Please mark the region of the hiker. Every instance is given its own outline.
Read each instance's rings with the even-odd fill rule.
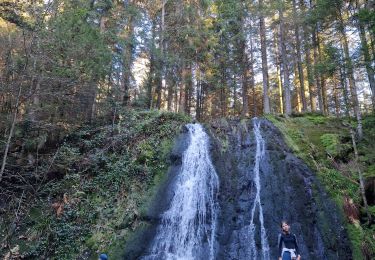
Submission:
[[[278,238],[279,260],[289,260],[293,259],[300,260],[301,258],[299,252],[297,240],[295,234],[290,233],[290,227],[287,221],[282,221],[281,224],[282,231],[279,235]]]
[[[98,260],[108,260],[108,258],[107,254],[102,253],[102,255],[101,253]]]

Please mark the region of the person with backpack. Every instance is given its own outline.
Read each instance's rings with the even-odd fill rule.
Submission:
[[[297,240],[295,234],[290,233],[290,227],[287,221],[282,221],[281,223],[281,227],[282,231],[279,235],[278,238],[279,260],[291,260],[293,259],[300,260],[301,258],[299,251]]]

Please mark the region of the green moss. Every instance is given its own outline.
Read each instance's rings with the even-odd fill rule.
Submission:
[[[192,120],[185,115],[156,111],[137,111],[128,109],[121,112],[120,121],[116,127],[108,126],[87,126],[70,135],[58,150],[53,166],[46,165],[48,170],[61,172],[64,176],[62,180],[56,180],[43,187],[43,196],[30,210],[22,226],[14,237],[13,244],[22,244],[22,253],[31,259],[35,259],[42,255],[54,259],[75,259],[85,251],[90,252],[105,251],[114,259],[120,259],[126,243],[130,237],[148,224],[141,219],[146,213],[152,199],[159,187],[166,179],[170,152],[174,142],[174,137],[178,135],[183,125]],[[57,217],[55,209],[51,208],[51,203],[62,203],[64,193],[69,202],[64,203],[62,214]],[[17,237],[25,234],[33,240],[20,241]]]
[[[342,210],[343,204],[343,196],[349,196],[358,206],[360,203],[359,186],[356,173],[351,173],[352,166],[351,161],[353,157],[351,143],[349,136],[348,129],[344,128],[341,120],[312,114],[305,116],[286,118],[277,116],[267,115],[267,118],[277,126],[282,133],[285,141],[298,157],[302,159],[313,169],[333,200]],[[365,137],[358,145],[359,149],[361,166],[365,173],[366,178],[374,174],[370,161],[375,156],[375,152],[371,149],[375,136],[370,135],[375,127],[375,120],[371,119],[364,119],[364,129]],[[365,226],[355,226],[347,222],[347,228],[352,245],[353,255],[354,259],[364,259],[361,248],[365,248],[374,251],[375,246],[365,238],[367,232],[367,237],[372,237],[369,233],[369,228]],[[346,171],[345,175],[336,168],[341,164]]]
[[[363,233],[362,229],[359,225],[347,224],[346,227],[348,234],[351,239],[352,249],[353,259],[356,260],[360,260],[364,259],[364,257],[361,250],[362,244]]]
[[[342,143],[340,135],[336,134],[328,133],[327,134],[323,134],[320,138],[322,144],[325,149],[326,153],[336,158],[341,158],[345,157],[348,154],[352,147],[348,144],[346,143]]]
[[[326,188],[328,192],[331,196],[332,198],[339,197],[346,195],[347,195],[355,200],[353,201],[359,201],[358,190],[358,184],[353,182],[354,181],[350,180],[344,176],[338,171],[334,169],[323,168],[318,172],[318,176]]]
[[[321,115],[309,115],[305,117],[307,118],[305,119],[307,119],[313,123],[316,124],[323,124],[327,122],[327,117],[325,117]]]

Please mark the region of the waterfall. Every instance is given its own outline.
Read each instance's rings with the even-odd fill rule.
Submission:
[[[263,138],[261,134],[260,125],[260,121],[255,118],[253,122],[253,126],[256,142],[256,149],[255,164],[253,170],[253,181],[255,185],[256,192],[254,201],[252,207],[251,211],[250,226],[250,235],[249,237],[251,257],[253,259],[263,259],[265,260],[270,259],[269,244],[268,245],[266,230],[264,226],[264,219],[263,212],[260,195],[261,188],[260,179],[260,163],[265,153],[265,143]],[[255,243],[256,227],[254,223],[255,213],[258,206],[258,214],[260,226],[260,234],[262,251],[258,253]]]
[[[209,155],[209,138],[200,124],[187,124],[187,128],[189,132],[190,142],[182,157],[182,166],[173,189],[174,193],[169,209],[162,214],[160,223],[155,237],[150,249],[150,254],[142,259],[165,259],[170,260],[211,259],[215,259],[215,235],[218,210],[217,193],[219,186],[219,180]]]

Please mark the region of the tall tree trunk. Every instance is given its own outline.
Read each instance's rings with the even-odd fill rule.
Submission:
[[[192,67],[190,63],[191,62],[189,62],[185,64],[186,66],[187,67],[183,68],[183,72],[184,78],[183,77],[184,85],[184,109],[184,113],[187,113],[185,114],[190,115],[191,111],[191,103],[193,91],[192,90],[192,75],[191,71]]]
[[[176,82],[175,81],[173,75],[173,67],[171,67],[167,69],[166,77],[167,87],[168,85],[167,103],[167,109],[168,111],[172,111],[172,105],[174,93],[174,87]]]
[[[123,92],[124,90],[123,99],[123,105],[126,106],[130,104],[130,83],[131,75],[132,57],[134,46],[133,47],[134,28],[133,19],[134,21],[133,15],[130,15],[128,23],[126,30],[126,43],[124,48],[123,63],[122,80]]]
[[[296,55],[293,55],[294,71],[294,81],[293,83],[295,87],[295,93],[297,97],[297,104],[296,109],[297,107],[297,112],[300,113],[302,112],[302,107],[301,94],[300,87],[298,87],[299,83],[298,67],[296,57]]]
[[[328,115],[328,106],[326,90],[326,81],[325,77],[321,72],[320,75],[320,92],[322,103],[322,112],[324,115]],[[318,31],[316,31],[316,37],[318,52],[318,59],[319,63],[321,63],[323,54],[322,53],[319,35]]]
[[[13,136],[15,125],[16,124],[19,107],[22,89],[22,82],[20,82],[18,88],[18,93],[16,99],[16,103],[14,109],[12,121],[9,133],[5,147],[3,158],[0,170],[0,183],[1,183],[5,169],[7,158],[8,153],[10,146],[11,140]]]
[[[174,112],[177,113],[179,112],[179,93],[178,89],[181,84],[180,85],[181,80],[177,80],[176,85],[176,89],[174,91],[174,98],[173,96],[174,102]]]
[[[281,47],[279,43],[279,39],[278,34],[277,27],[275,27],[274,32],[274,48],[276,60],[276,66],[277,80],[279,99],[279,111],[282,115],[284,113],[283,98],[283,87],[281,73],[281,66],[280,57]]]
[[[250,56],[247,65],[248,65],[249,79],[249,86],[252,90],[252,99],[253,105],[252,110],[253,116],[256,116],[258,112],[257,111],[256,91],[255,86],[255,82],[254,63],[254,48],[253,37],[250,37]]]
[[[323,102],[323,113],[324,115],[328,115],[329,114],[328,105],[327,95],[326,84],[326,80],[324,76],[322,75],[320,79],[321,81],[322,98]]]
[[[317,108],[316,103],[316,98],[314,82],[312,69],[311,65],[312,63],[311,59],[310,46],[307,46],[305,52],[306,68],[307,72],[308,82],[309,95],[311,111],[314,112],[316,112]]]
[[[373,107],[375,110],[375,85],[374,70],[372,66],[372,62],[370,54],[366,37],[366,34],[365,27],[362,21],[358,17],[357,26],[358,24],[359,33],[361,44],[361,48],[364,58],[365,65],[368,77],[370,87],[372,94],[371,92],[372,102]],[[360,6],[358,0],[356,0],[357,8],[359,12],[360,10]]]
[[[259,20],[260,31],[261,51],[262,64],[263,86],[263,110],[264,114],[269,114],[270,112],[270,106],[268,90],[269,88],[269,78],[268,69],[267,52],[266,31],[264,18],[263,13],[263,0],[259,0],[260,17]]]
[[[249,115],[249,102],[248,98],[249,76],[249,67],[248,56],[246,51],[247,49],[246,40],[246,36],[248,32],[246,32],[245,26],[241,26],[243,36],[241,37],[240,42],[241,55],[242,81],[242,109],[241,114],[244,118],[245,117]],[[242,16],[242,24],[244,24],[247,22]],[[251,24],[250,25],[250,32],[251,30]],[[250,21],[248,22],[251,23]]]
[[[233,109],[232,113],[233,115],[237,115],[237,102],[238,104],[237,99],[237,86],[236,75],[233,75],[232,85],[233,87]]]
[[[243,66],[242,85],[242,101],[243,99],[242,106],[242,116],[246,117],[247,116],[249,115],[249,106],[248,95],[249,75],[249,69],[248,60],[246,52],[245,53],[246,48],[243,48]]]
[[[280,36],[281,52],[281,56],[283,68],[284,84],[284,88],[285,114],[287,115],[291,115],[292,113],[291,94],[290,85],[289,72],[287,55],[286,44],[285,26],[283,14],[283,7],[280,7],[279,11],[280,25]]]
[[[198,65],[197,58],[196,61],[197,67],[195,75],[196,79],[196,117],[196,118],[199,122],[201,118],[203,99],[203,95],[202,86],[200,75],[200,69]]]
[[[302,104],[302,112],[306,112],[307,110],[307,104],[306,100],[305,91],[304,77],[302,64],[301,51],[301,43],[299,33],[299,27],[297,22],[295,22],[295,29],[294,27],[296,42],[296,51],[297,63],[299,80],[300,88],[300,96]],[[297,19],[297,15],[296,0],[293,0],[293,11],[295,19]]]
[[[311,50],[311,39],[310,35],[309,28],[305,22],[303,25],[304,41],[304,45],[305,59],[307,75],[308,85],[309,94],[310,106],[312,112],[316,112],[317,109],[316,104],[316,96],[314,82],[314,78],[312,68],[312,62],[310,48]],[[303,15],[307,14],[306,13],[306,9],[305,2],[304,0],[300,0],[300,5]]]
[[[164,59],[164,43],[165,23],[165,8],[166,0],[163,0],[162,3],[161,23],[160,38],[160,45],[159,43],[160,51],[160,55],[158,64],[161,66],[158,69],[158,78],[159,78],[156,91],[157,95],[157,100],[156,105],[157,109],[161,108],[162,97],[163,85],[164,65],[165,64]]]
[[[337,76],[335,76],[334,79],[334,83],[333,90],[334,96],[335,110],[335,114],[338,119],[340,116],[340,103],[339,98],[338,87],[336,87],[340,84],[338,78],[337,80]]]
[[[345,65],[347,70],[347,74],[349,81],[349,86],[351,94],[351,99],[355,116],[357,120],[357,132],[359,139],[362,139],[363,135],[361,113],[358,100],[357,89],[355,83],[353,68],[352,62],[351,59],[349,52],[348,41],[343,21],[341,14],[341,12],[337,12],[339,13],[339,30],[342,36],[341,39],[344,50],[345,60]]]
[[[227,113],[227,90],[228,86],[227,81],[226,66],[227,66],[224,60],[225,55],[224,57],[220,57],[220,64],[219,62],[220,68],[220,84],[219,88],[220,92],[219,96],[220,102],[221,117],[226,117]],[[223,47],[224,45],[225,52],[226,53],[228,53],[228,49],[225,45],[226,44],[224,39],[222,35],[220,38],[220,43]],[[225,54],[220,54],[223,55]]]
[[[186,66],[186,62],[184,61],[182,62],[181,75],[180,91],[179,100],[179,112],[181,113],[185,113],[186,111],[185,106],[186,108],[186,98],[185,98],[187,90],[186,92],[187,87],[186,84],[187,71]]]
[[[341,65],[340,68],[340,81],[343,92],[344,103],[345,107],[345,114],[348,119],[350,116],[350,111],[349,96],[348,91],[346,78],[345,71],[346,71],[345,66],[345,62],[342,67]],[[341,45],[341,49],[343,52],[343,48]],[[343,54],[342,57],[344,56]]]
[[[149,110],[153,107],[153,87],[155,75],[155,64],[156,60],[155,53],[155,47],[156,27],[155,20],[153,20],[152,23],[151,47],[150,54],[150,68],[147,81],[146,88],[147,86],[146,92],[147,98],[146,105]]]
[[[318,99],[319,111],[322,113],[324,113],[323,102],[321,86],[320,74],[318,70],[317,72],[317,66],[320,62],[320,56],[318,50],[319,50],[319,46],[318,37],[317,28],[315,27],[312,33],[313,50],[314,64],[315,65],[314,72],[315,81]]]
[[[375,37],[371,34],[369,35],[370,41],[370,43],[372,55],[372,59],[375,60]]]
[[[360,182],[360,190],[362,198],[363,203],[365,208],[365,211],[367,215],[367,221],[368,225],[370,225],[372,221],[371,213],[370,213],[369,209],[365,192],[365,187],[363,175],[359,166],[359,159],[357,147],[355,137],[354,132],[352,128],[350,128],[351,137],[355,155],[355,162]]]

